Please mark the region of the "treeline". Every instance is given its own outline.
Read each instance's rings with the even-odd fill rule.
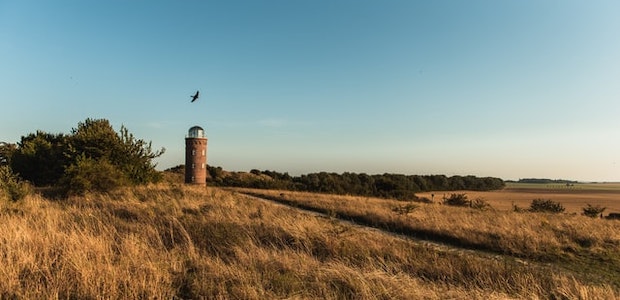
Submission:
[[[352,173],[346,172],[342,174],[323,172],[291,177],[288,173],[281,173],[269,170],[261,171],[252,169],[249,173],[235,172],[237,173],[226,172],[220,167],[213,167],[209,166],[208,170],[210,175],[209,184],[220,186],[242,187],[266,189],[278,189],[324,193],[343,194],[401,199],[414,199],[417,192],[435,191],[472,190],[480,191],[501,189],[506,185],[501,178],[487,177],[431,175],[418,175],[384,174],[370,175],[363,173]]]
[[[574,181],[561,179],[555,179],[535,178],[523,178],[525,179],[520,179],[516,182],[521,183],[525,183],[546,184],[571,184],[578,183],[578,181]]]

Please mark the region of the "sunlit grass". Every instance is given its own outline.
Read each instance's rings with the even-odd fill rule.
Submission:
[[[416,203],[416,208],[406,214],[396,213],[394,208],[402,207],[406,202],[364,197],[326,195],[297,192],[286,192],[254,190],[245,191],[291,205],[306,208],[396,233],[400,233],[417,238],[446,244],[456,247],[478,250],[542,262],[550,262],[565,268],[583,270],[584,265],[588,265],[588,270],[595,274],[581,274],[593,277],[604,275],[606,281],[620,286],[620,222],[601,219],[594,219],[579,215],[563,214],[523,213],[491,209],[484,211],[466,208],[437,204]]]
[[[16,203],[4,202],[0,203],[0,298],[36,299],[47,298],[165,299],[180,298],[235,299],[443,299],[447,298],[468,299],[548,298],[553,297],[610,299],[620,296],[611,285],[585,281],[568,274],[522,263],[512,259],[504,259],[413,242],[407,239],[360,227],[235,193],[213,188],[160,185],[121,190],[109,195],[89,194],[83,197],[51,201],[35,195]],[[447,211],[435,207],[423,222],[441,218]],[[335,198],[336,207],[346,207],[349,199]],[[376,204],[369,202],[358,206],[370,209]],[[465,222],[462,216],[454,216],[452,222]],[[395,214],[391,212],[397,220],[412,217]],[[575,231],[593,229],[587,224]]]

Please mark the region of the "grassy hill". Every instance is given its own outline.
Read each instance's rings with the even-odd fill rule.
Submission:
[[[522,254],[520,259],[500,251],[466,251],[457,245],[442,245],[418,241],[390,232],[389,228],[374,229],[339,220],[346,208],[356,207],[373,212],[378,221],[385,216],[414,223],[453,224],[441,229],[448,236],[464,237],[481,230],[478,237],[489,236],[515,243],[513,250],[547,253],[544,247],[552,246],[553,253],[572,253],[554,240],[528,244],[524,232],[544,227],[558,236],[579,235],[591,238],[590,243],[573,246],[582,255],[570,254],[564,263],[571,264],[571,257],[578,257],[573,266],[590,256],[616,268],[620,242],[616,221],[576,219],[565,221],[548,216],[512,217],[507,213],[498,219],[498,213],[420,204],[413,214],[400,213],[393,208],[406,203],[309,194],[281,195],[275,190],[270,196],[326,205],[337,203],[327,209],[328,217],[245,195],[237,191],[169,184],[122,189],[106,195],[93,194],[61,200],[49,200],[35,194],[19,202],[0,202],[0,298],[32,299],[37,298],[184,299],[197,298],[222,299],[447,299],[490,299],[525,298],[610,299],[620,297],[615,273],[587,277],[557,265],[557,261],[543,263]]]

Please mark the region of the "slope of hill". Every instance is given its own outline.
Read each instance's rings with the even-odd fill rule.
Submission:
[[[253,199],[237,192],[218,189],[163,184],[154,186],[123,189],[107,195],[90,194],[61,201],[51,201],[34,194],[17,203],[0,202],[0,221],[3,225],[0,234],[0,298],[109,298],[113,299],[150,298],[268,299],[283,298],[316,299],[432,299],[583,298],[618,298],[620,294],[612,285],[585,281],[567,274],[553,272],[513,260],[497,260],[467,252],[443,250],[377,231],[302,212],[296,209]]]

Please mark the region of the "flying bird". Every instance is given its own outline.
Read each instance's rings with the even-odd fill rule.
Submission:
[[[195,95],[189,97],[192,97],[191,103],[192,102],[196,101],[199,97],[199,91],[197,91]]]

